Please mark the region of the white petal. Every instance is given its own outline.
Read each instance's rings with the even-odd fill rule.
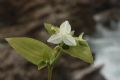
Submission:
[[[76,46],[76,43],[75,38],[70,35],[66,35],[63,41],[66,45],[72,46]]]
[[[67,34],[71,32],[71,26],[68,21],[63,22],[60,26],[60,32],[64,34]]]
[[[58,33],[53,35],[46,41],[54,44],[58,44],[62,42],[62,36]]]

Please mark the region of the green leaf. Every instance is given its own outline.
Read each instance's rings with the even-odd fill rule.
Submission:
[[[45,44],[40,41],[30,38],[25,37],[22,37],[18,38],[6,38],[6,39],[11,46],[16,50],[17,53],[18,51],[18,55],[19,54],[26,59],[36,65],[38,65],[39,68],[44,66],[47,65],[42,63],[41,65],[41,63],[42,61],[49,62],[54,59],[54,53],[53,55],[54,51],[54,50],[49,47]]]
[[[83,32],[79,35],[78,39],[81,40],[85,40],[83,38],[84,32]]]
[[[84,40],[85,41],[81,40],[83,41],[78,41],[78,42],[77,46],[70,46],[69,49],[65,50],[62,50],[72,56],[80,59],[86,62],[91,63],[93,62],[93,57],[90,49],[86,41]]]
[[[44,24],[45,28],[50,35],[54,34],[59,31],[59,28],[51,24],[45,23]]]

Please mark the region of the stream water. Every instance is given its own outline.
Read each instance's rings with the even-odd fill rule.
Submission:
[[[99,24],[96,25],[97,29],[96,30],[95,37],[92,37],[88,38],[88,40],[92,49],[95,54],[95,59],[96,57],[94,64],[94,66],[97,66],[103,64],[104,66],[101,71],[101,74],[108,80],[120,80],[120,22],[118,22],[116,26],[116,24],[114,25],[112,25],[112,30],[104,27],[103,25]]]

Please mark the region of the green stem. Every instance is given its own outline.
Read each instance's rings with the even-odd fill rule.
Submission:
[[[61,55],[62,48],[59,48],[56,53],[56,57],[53,64],[55,64],[58,60]]]
[[[53,69],[51,65],[49,65],[48,68],[48,80],[52,80],[52,69]]]
[[[48,80],[52,80],[52,75],[53,65],[49,64],[48,67]],[[56,58],[54,64],[60,56],[61,54],[62,47],[63,43],[61,44],[60,45],[57,50],[56,55],[57,53]]]

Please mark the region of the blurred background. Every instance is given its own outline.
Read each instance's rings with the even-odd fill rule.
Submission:
[[[45,69],[38,71],[36,66],[28,62],[20,56],[16,54],[16,52],[8,45],[4,39],[4,38],[8,37],[19,36],[23,36],[35,38],[42,41],[46,43],[46,39],[47,40],[49,36],[47,32],[45,31],[43,23],[46,22],[59,26],[60,24],[66,20],[68,20],[75,31],[75,35],[79,35],[79,33],[84,32],[85,34],[85,38],[88,42],[90,46],[93,53],[94,58],[94,62],[93,64],[89,64],[75,58],[73,58],[67,55],[63,55],[58,62],[54,67],[53,75],[53,80],[120,80],[120,26],[120,0],[0,0],[0,80],[47,80],[47,70]]]

